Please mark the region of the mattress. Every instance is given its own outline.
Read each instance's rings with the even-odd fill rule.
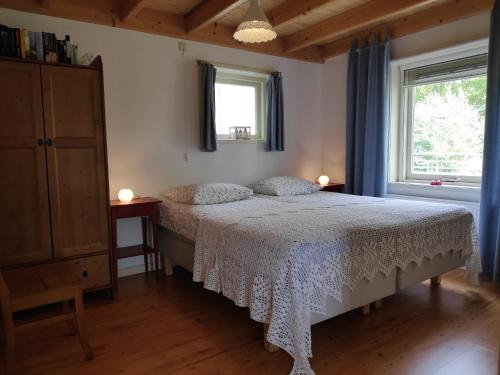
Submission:
[[[385,198],[379,198],[356,196],[341,193],[323,192],[319,191],[311,194],[291,196],[280,196],[256,195],[248,199],[228,203],[209,205],[193,205],[180,203],[164,198],[160,206],[160,225],[169,230],[191,241],[195,241],[197,230],[200,220],[221,217],[242,212],[259,211],[265,209],[270,209],[282,207],[289,207],[294,204],[309,204],[330,207],[339,207],[351,205],[361,205],[371,203],[379,203],[385,201]]]
[[[282,206],[287,202],[272,201],[262,198],[265,196],[259,196],[239,201],[220,204],[208,205],[193,205],[180,203],[164,198],[160,206],[160,225],[169,230],[191,241],[195,241],[197,230],[200,220],[214,218],[243,211],[251,211]]]

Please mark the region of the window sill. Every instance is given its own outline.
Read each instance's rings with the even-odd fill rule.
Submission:
[[[447,184],[439,186],[433,186],[423,182],[392,182],[388,184],[388,194],[408,196],[414,196],[428,198],[452,200],[475,202],[480,202],[481,187],[477,185],[457,185]]]
[[[219,139],[218,138],[217,143],[224,144],[250,144],[263,143],[266,141],[262,140],[253,139],[247,140],[237,140],[223,139]]]

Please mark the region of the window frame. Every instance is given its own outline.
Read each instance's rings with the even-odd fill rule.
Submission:
[[[445,182],[447,185],[476,187],[480,186],[481,177],[479,176],[416,174],[411,172],[413,153],[413,131],[413,104],[414,87],[405,87],[405,72],[408,70],[455,60],[487,54],[488,50],[488,40],[486,39],[462,45],[431,52],[417,56],[393,61],[391,65],[390,131],[389,154],[389,183],[414,183],[427,184],[433,179],[447,179],[456,181]]]
[[[255,116],[256,122],[255,127],[256,131],[255,134],[251,135],[250,140],[240,140],[230,139],[229,134],[224,134],[216,133],[216,138],[218,142],[238,143],[245,143],[264,142],[266,134],[265,107],[266,93],[265,89],[269,74],[251,71],[235,69],[215,66],[217,70],[215,83],[229,84],[253,87],[255,88]]]

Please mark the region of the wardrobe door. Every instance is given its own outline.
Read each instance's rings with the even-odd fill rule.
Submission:
[[[101,95],[101,80],[99,70],[65,67],[42,66],[42,81],[47,144],[47,163],[50,191],[50,206],[52,226],[53,249],[55,257],[64,257],[105,251],[109,249],[108,205],[103,113]]]
[[[50,224],[46,167],[40,72],[40,66],[36,64],[0,61],[0,206],[2,212],[0,216],[0,266],[25,263],[52,258],[50,234]]]

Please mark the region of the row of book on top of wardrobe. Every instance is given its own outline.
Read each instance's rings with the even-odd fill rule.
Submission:
[[[66,35],[64,40],[57,40],[55,33],[36,32],[25,29],[11,28],[0,24],[0,56],[19,58],[61,63],[78,64],[78,46],[70,43],[70,36]]]

